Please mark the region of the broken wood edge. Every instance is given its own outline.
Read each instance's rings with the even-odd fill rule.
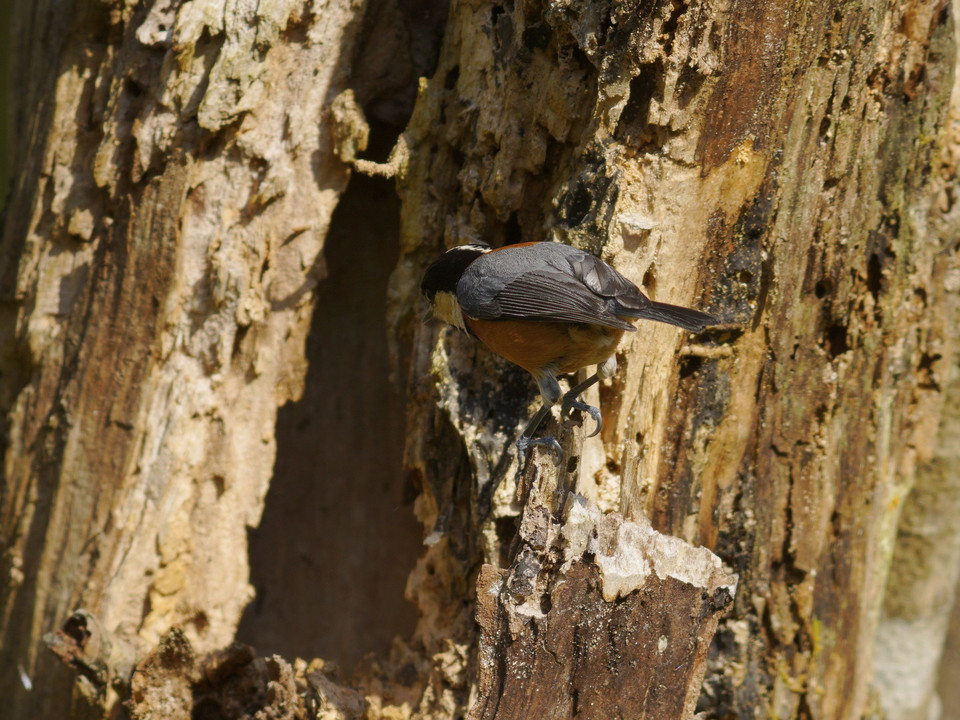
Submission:
[[[656,532],[645,517],[632,522],[615,513],[605,514],[575,493],[566,494],[561,522],[550,510],[550,492],[534,478],[520,524],[520,546],[509,569],[483,565],[477,583],[477,622],[480,627],[477,698],[467,717],[473,720],[519,717],[557,718],[570,717],[693,717],[706,666],[706,656],[721,614],[732,603],[738,580],[711,551]]]
[[[196,653],[182,628],[175,626],[162,636],[156,646],[135,658],[134,649],[121,639],[104,630],[100,621],[87,610],[77,609],[64,622],[59,630],[44,637],[47,647],[77,673],[77,688],[83,701],[96,715],[113,716],[122,702],[130,717],[140,720],[164,720],[172,713],[176,716],[231,716],[223,712],[241,705],[267,713],[272,717],[322,717],[339,720],[355,720],[363,716],[370,701],[380,709],[382,698],[366,698],[356,689],[341,681],[337,665],[319,660],[290,662],[279,656],[257,657],[252,647],[236,641],[224,648],[202,655]]]
[[[712,595],[719,593],[728,595],[730,600],[722,602],[725,606],[735,595],[738,579],[735,574],[724,571],[721,559],[705,547],[695,547],[679,538],[662,534],[653,529],[648,518],[642,515],[635,521],[624,520],[619,514],[604,514],[596,508],[589,507],[583,498],[572,493],[567,503],[563,528],[564,560],[567,566],[586,555],[592,555],[601,572],[604,600],[612,602],[642,587],[651,573],[661,579],[672,578],[703,589]]]

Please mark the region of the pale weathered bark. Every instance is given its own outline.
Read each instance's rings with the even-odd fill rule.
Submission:
[[[310,3],[189,2],[109,3],[80,0],[69,3],[23,3],[13,8],[14,96],[18,105],[14,189],[6,214],[3,241],[3,403],[7,438],[0,537],[3,543],[0,684],[8,717],[64,717],[72,680],[40,640],[79,608],[86,608],[112,638],[111,669],[124,683],[133,664],[171,628],[179,625],[196,650],[213,650],[229,643],[252,593],[248,580],[247,528],[257,525],[274,463],[276,408],[301,393],[312,289],[324,273],[319,255],[332,211],[349,175],[335,154],[326,107],[345,82],[343,66],[359,29],[361,2],[337,4],[318,17]],[[89,688],[91,703],[106,690],[102,685]],[[34,683],[32,693],[23,686],[17,668]]]
[[[947,362],[937,375],[925,379],[944,394],[944,405],[933,455],[919,458],[915,486],[904,502],[878,634],[875,667],[878,703],[889,720],[919,720],[937,716],[942,707],[944,720],[960,719],[960,701],[955,680],[960,672],[960,637],[948,638],[951,607],[960,612],[955,590],[960,574],[960,387],[960,366]],[[957,227],[960,222],[960,205],[956,202],[958,170],[960,166],[960,76],[955,82],[941,159],[941,171],[935,181],[935,204],[930,220],[930,230],[941,237],[945,247],[956,246]],[[945,298],[956,318],[960,275],[955,268],[942,279],[951,292]],[[951,3],[956,17],[960,2]],[[943,679],[937,693],[937,674]],[[955,49],[960,64],[960,42]]]
[[[891,3],[754,1],[452,3],[439,43],[441,12],[431,3],[163,2],[142,5],[77,1],[54,13],[49,2],[14,9],[15,81],[23,111],[16,119],[15,186],[4,218],[0,358],[5,454],[1,532],[0,668],[0,690],[12,717],[95,716],[126,706],[135,717],[274,716],[349,718],[681,717],[699,707],[707,716],[857,718],[894,702],[896,677],[870,688],[875,652],[908,574],[884,592],[904,500],[919,482],[908,537],[957,476],[937,473],[957,418],[941,412],[957,357],[958,219],[950,95],[954,84],[954,15],[942,0]],[[414,490],[427,545],[407,584],[420,617],[414,634],[346,678],[324,663],[262,658],[231,641],[249,598],[246,530],[258,523],[274,465],[277,407],[302,392],[314,286],[326,273],[320,252],[349,166],[396,176],[400,199],[399,260],[389,285],[386,318],[397,378],[407,382],[407,429],[401,482]],[[568,457],[559,469],[540,456],[516,482],[513,441],[536,401],[533,382],[462,334],[419,321],[418,281],[424,267],[444,246],[469,241],[562,240],[604,256],[658,299],[712,311],[725,325],[696,337],[646,323],[623,344],[618,377],[592,394],[607,420],[598,439],[555,425]],[[346,475],[379,449],[375,433],[396,425],[377,414],[376,382],[358,396],[316,394],[329,417],[359,434],[315,474]],[[363,628],[356,588],[312,607],[311,593],[338,594],[340,586],[302,586],[281,561],[264,576],[283,606],[303,608],[291,623]],[[311,502],[328,501],[343,517],[365,505],[368,493],[342,478],[336,492],[304,502],[289,488],[290,526],[277,519],[259,552],[270,563],[270,543],[296,545]],[[366,126],[357,105],[383,122],[404,123],[416,88],[416,105],[388,164],[362,161]],[[902,558],[919,551],[930,570],[914,601],[952,570],[946,531],[931,544],[898,543]],[[326,559],[392,556],[356,552],[352,532],[331,523]],[[342,351],[341,325],[327,322],[316,347]],[[385,252],[378,229],[357,222],[356,241]],[[373,516],[360,531],[401,548]],[[41,641],[46,643],[78,672],[74,681]],[[318,314],[343,311],[324,295]]]
[[[719,315],[728,325],[691,341],[667,327],[644,327],[624,345],[619,376],[598,394],[607,422],[601,438],[571,447],[579,462],[558,483],[629,519],[650,515],[655,529],[712,549],[741,577],[733,607],[720,626],[700,702],[708,716],[856,718],[871,708],[871,672],[889,563],[903,500],[936,450],[937,428],[949,370],[956,362],[957,229],[954,166],[940,151],[956,141],[944,133],[955,66],[952,8],[942,2],[876,3],[727,2],[457,4],[435,77],[424,88],[406,136],[412,158],[403,183],[405,257],[396,276],[397,309],[413,304],[417,271],[439,248],[479,237],[495,243],[553,238],[603,254],[657,299],[700,307]],[[408,435],[407,463],[424,490],[419,511],[436,539],[413,582],[423,607],[452,605],[479,562],[508,567],[515,557],[511,471],[502,463],[533,395],[530,380],[450,330],[418,328],[409,315],[398,336],[414,348],[410,380],[421,383],[409,423],[428,432]],[[471,618],[448,615],[443,623],[421,623],[421,637],[439,647],[443,637],[472,642]],[[523,634],[501,635],[492,656],[506,658]],[[484,492],[505,474],[489,510]],[[495,585],[502,613],[512,601]],[[424,247],[423,238],[443,238],[436,248]]]

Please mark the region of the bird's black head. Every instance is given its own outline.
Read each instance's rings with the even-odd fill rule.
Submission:
[[[477,242],[454,247],[448,250],[429,266],[421,283],[421,291],[432,305],[437,294],[443,292],[455,295],[458,281],[466,269],[472,262],[482,255],[492,250],[491,246]]]

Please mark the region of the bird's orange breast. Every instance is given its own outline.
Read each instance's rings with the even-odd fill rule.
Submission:
[[[546,367],[559,374],[574,372],[584,367],[602,363],[616,351],[624,330],[597,325],[525,320],[481,320],[465,317],[466,326],[491,350],[535,375]]]

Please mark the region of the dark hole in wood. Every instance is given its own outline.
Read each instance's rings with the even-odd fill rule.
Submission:
[[[350,667],[368,652],[386,652],[394,636],[411,634],[417,614],[403,598],[407,576],[420,554],[423,530],[406,501],[417,478],[405,483],[401,463],[404,438],[404,397],[389,377],[386,332],[387,281],[395,265],[399,247],[399,201],[390,181],[355,174],[333,215],[324,253],[328,276],[318,282],[313,322],[306,348],[309,365],[302,400],[279,409],[277,427],[277,458],[261,524],[250,535],[251,581],[258,595],[241,620],[237,639],[255,646],[258,656],[278,653],[286,657],[325,657]],[[370,135],[393,144],[381,127]],[[384,147],[371,147],[372,155],[383,155]]]
[[[867,286],[875,301],[878,300],[882,285],[882,272],[880,260],[877,253],[872,253],[868,261],[867,272]]]

